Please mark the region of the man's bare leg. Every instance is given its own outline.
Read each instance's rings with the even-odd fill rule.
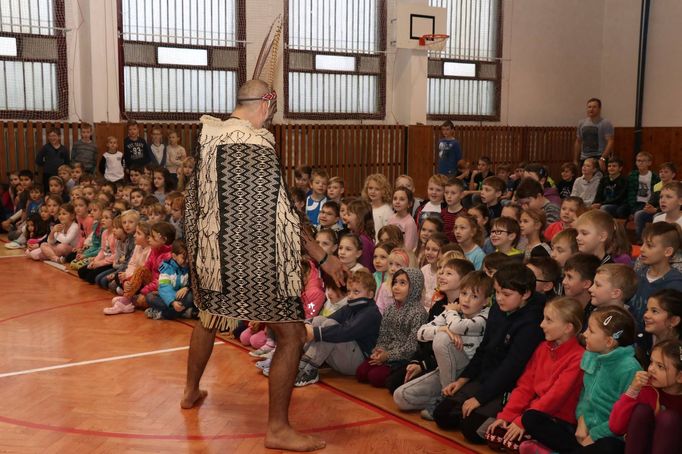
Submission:
[[[207,395],[207,391],[199,389],[199,384],[207,363],[212,353],[216,335],[217,329],[206,329],[199,321],[195,326],[191,337],[188,360],[186,386],[181,403],[182,409],[188,409],[193,407]]]
[[[269,374],[269,408],[268,427],[265,442],[267,448],[297,451],[312,451],[325,447],[325,442],[315,437],[299,433],[292,428],[289,422],[289,408],[293,387],[298,369],[298,365],[302,354],[305,341],[305,330],[302,323],[275,323],[268,325],[275,332],[277,344]]]

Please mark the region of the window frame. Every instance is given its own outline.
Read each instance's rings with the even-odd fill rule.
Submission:
[[[497,56],[494,61],[433,57],[428,55],[427,72],[427,91],[429,79],[459,80],[472,81],[493,81],[495,90],[494,108],[496,112],[492,115],[474,115],[452,114],[428,114],[428,94],[427,97],[427,120],[438,121],[452,120],[459,121],[499,122],[501,118],[502,65],[503,40],[504,4],[502,0],[495,0],[498,5],[499,16],[496,31],[497,40],[496,45],[496,52]],[[445,63],[459,63],[476,64],[477,77],[447,76],[443,75],[443,68]],[[496,78],[492,78],[478,77],[481,65],[494,65],[496,68]],[[429,76],[431,65],[436,63],[440,64],[440,69],[441,75],[435,76]]]
[[[283,117],[288,119],[323,120],[346,120],[350,119],[357,120],[366,119],[383,120],[386,115],[386,57],[387,35],[387,5],[386,0],[377,0],[379,16],[377,27],[379,49],[377,53],[320,51],[303,49],[295,49],[294,53],[308,54],[312,55],[314,65],[316,55],[322,55],[348,57],[353,57],[356,61],[356,71],[318,70],[296,69],[290,72],[313,74],[373,76],[378,78],[377,93],[378,91],[377,111],[373,113],[333,112],[292,112],[289,108],[289,95],[290,51],[288,47],[289,39],[289,0],[283,0],[284,4],[283,17],[283,75],[284,107]],[[360,57],[379,58],[379,73],[363,71],[358,70]]]
[[[16,40],[17,56],[0,56],[0,61],[10,61],[44,63],[55,63],[56,89],[60,91],[63,90],[63,94],[56,93],[57,109],[52,111],[40,110],[0,110],[0,118],[11,119],[50,120],[59,120],[68,118],[69,91],[67,61],[67,50],[65,30],[65,7],[64,0],[52,0],[54,17],[54,33],[49,35],[30,33],[0,32],[0,36],[13,38]],[[57,59],[53,60],[20,57],[23,47],[23,38],[47,39],[56,41]]]
[[[150,120],[197,121],[199,116],[206,114],[221,118],[227,118],[231,112],[166,112],[144,111],[125,111],[125,91],[124,70],[125,66],[124,53],[124,43],[154,47],[154,54],[155,64],[143,63],[136,63],[131,67],[152,68],[162,68],[196,70],[225,70],[225,68],[212,68],[213,59],[212,55],[214,49],[223,50],[232,50],[238,52],[237,89],[246,82],[246,48],[244,44],[246,40],[246,25],[239,18],[246,18],[246,0],[235,0],[235,9],[237,17],[236,46],[224,47],[151,41],[123,40],[123,0],[117,0],[117,17],[119,80],[119,107],[121,119]],[[158,51],[159,47],[207,50],[207,66],[172,64],[158,64]]]

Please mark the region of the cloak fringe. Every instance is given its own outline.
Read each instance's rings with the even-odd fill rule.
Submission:
[[[200,310],[199,314],[199,318],[202,325],[207,329],[213,329],[217,328],[221,332],[232,332],[238,326],[239,320],[237,319],[215,314],[210,313],[204,310]]]

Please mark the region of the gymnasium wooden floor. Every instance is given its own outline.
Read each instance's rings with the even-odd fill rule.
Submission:
[[[185,321],[151,321],[141,313],[106,317],[101,310],[108,304],[112,296],[48,265],[32,262],[5,249],[0,242],[0,403],[0,452],[116,453],[121,452],[218,452],[241,453],[272,452],[262,447],[267,405],[267,379],[261,375],[244,349],[227,340],[219,339],[203,380],[203,386],[210,395],[198,409],[181,411],[179,401],[184,383],[187,350],[192,324]],[[364,453],[377,452],[418,453],[472,452],[455,434],[440,433],[414,415],[400,415],[393,411],[388,393],[357,384],[352,380],[325,374],[323,383],[295,390],[291,411],[293,426],[327,439],[327,453]]]

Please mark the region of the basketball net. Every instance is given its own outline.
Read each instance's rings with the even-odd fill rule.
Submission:
[[[419,39],[419,46],[424,47],[429,51],[438,52],[442,51],[445,47],[448,39],[449,39],[449,35],[445,34],[424,34]]]

